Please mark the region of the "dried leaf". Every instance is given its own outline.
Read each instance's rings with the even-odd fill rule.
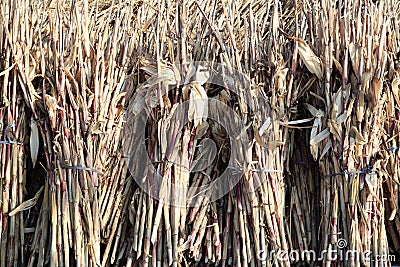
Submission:
[[[195,139],[198,139],[204,136],[209,128],[209,126],[208,122],[204,121],[206,122],[204,122],[200,125],[197,127]]]
[[[271,119],[272,118],[268,117],[260,128],[259,131],[259,135],[262,136],[267,129],[271,126]]]
[[[315,139],[322,132],[318,133],[321,129],[322,125],[322,120],[320,119],[324,116],[324,112],[315,108],[315,107],[311,105],[306,103],[305,105],[310,112],[315,118],[311,131],[310,135],[310,139],[314,141],[312,141],[316,143],[310,143],[310,147],[311,153],[313,156],[314,160],[317,160],[318,156],[319,147],[316,144],[319,142],[315,142]],[[327,130],[329,135],[329,129],[324,129]]]
[[[30,150],[32,162],[34,167],[36,163],[39,149],[39,133],[38,129],[37,124],[33,118],[32,116],[30,123],[31,132],[30,135]]]
[[[396,216],[397,212],[397,211],[396,207],[395,209],[393,209],[389,218],[389,221],[393,221]]]
[[[381,200],[380,199],[376,194],[375,191],[376,193],[376,191],[373,184],[372,183],[369,175],[366,175],[365,177],[365,181],[369,190],[371,195],[375,198],[378,203],[382,204]]]
[[[320,157],[323,158],[332,146],[332,144],[331,140],[328,140],[328,141],[325,146],[322,152]]]
[[[340,74],[343,75],[343,68],[340,63],[336,58],[333,58],[333,61]]]
[[[0,72],[0,77],[4,75],[14,68],[14,66],[17,64],[15,63],[6,69]]]
[[[210,73],[207,67],[199,65],[198,68],[197,68],[193,78],[195,80],[192,80],[202,86],[203,85],[205,84],[210,77]]]
[[[362,90],[359,95],[359,99],[357,109],[356,111],[357,121],[360,122],[364,120],[365,111],[365,107],[364,102],[365,94]]]
[[[18,206],[9,213],[9,216],[13,216],[19,212],[29,209],[35,205],[36,205],[38,199],[40,195],[44,188],[43,185],[38,192],[37,192],[33,198],[26,201],[25,201]]]
[[[358,76],[361,60],[362,47],[360,47],[360,45],[352,43],[350,43],[349,46],[349,53],[352,65],[356,75],[357,75],[357,78],[361,78]]]
[[[317,144],[322,141],[330,135],[330,132],[328,128],[325,129],[310,140],[310,145],[314,145]]]
[[[298,39],[298,47],[299,55],[309,71],[314,74],[320,79],[322,79],[323,75],[323,67],[321,59],[314,54],[314,53],[307,43],[302,39]]]

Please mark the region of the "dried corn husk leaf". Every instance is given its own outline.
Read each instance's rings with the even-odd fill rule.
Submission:
[[[391,215],[390,215],[388,220],[391,221],[393,221],[395,218],[397,213],[397,209],[395,208],[394,208],[391,213]]]
[[[365,180],[366,183],[371,195],[373,196],[378,203],[382,204],[381,200],[380,199],[376,194],[375,191],[376,191],[369,175],[366,175]],[[376,179],[375,177],[374,179]]]
[[[326,128],[315,136],[311,138],[310,143],[310,145],[315,145],[322,141],[330,135],[330,133],[329,128]]]
[[[320,79],[322,79],[323,75],[323,67],[321,59],[315,55],[315,54],[305,40],[299,38],[297,39],[298,43],[298,47],[299,55],[309,71],[314,74]]]

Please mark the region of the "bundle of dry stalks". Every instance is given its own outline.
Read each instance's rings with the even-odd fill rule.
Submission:
[[[289,126],[299,122],[288,122],[290,114],[286,100],[288,93],[287,77],[288,69],[282,55],[288,52],[288,40],[279,34],[278,29],[286,27],[279,17],[280,3],[253,3],[231,2],[226,5],[216,1],[210,5],[208,1],[191,1],[183,3],[159,3],[154,10],[143,7],[138,10],[138,27],[154,34],[147,36],[144,44],[139,41],[139,66],[147,79],[158,78],[159,86],[163,86],[160,80],[171,85],[179,85],[178,79],[184,80],[187,69],[173,68],[174,64],[196,61],[223,64],[227,69],[241,72],[246,78],[250,86],[246,87],[238,81],[234,81],[236,85],[245,89],[238,95],[206,81],[193,80],[196,84],[179,86],[170,93],[161,98],[151,91],[152,87],[147,84],[135,92],[143,96],[133,99],[128,109],[129,118],[136,115],[137,108],[145,103],[150,103],[150,109],[160,104],[156,110],[151,111],[148,133],[147,151],[152,162],[160,163],[155,167],[163,182],[170,185],[161,188],[156,200],[148,197],[147,192],[138,189],[131,203],[132,242],[129,246],[128,266],[138,263],[148,266],[201,266],[205,265],[264,266],[273,264],[288,265],[290,260],[276,255],[279,250],[288,251],[290,242],[285,219],[285,186],[283,176]],[[188,99],[199,99],[212,111],[212,100],[216,99],[234,107],[245,125],[250,138],[247,151],[242,151],[248,160],[241,162],[245,171],[242,179],[227,196],[211,203],[206,192],[194,206],[190,206],[190,196],[199,192],[192,192],[193,187],[214,182],[222,172],[226,154],[234,155],[241,149],[237,147],[224,148],[223,130],[210,121],[193,122],[181,127],[178,121],[185,121],[183,117],[176,122],[170,116],[178,106]],[[196,146],[205,138],[211,138],[216,142],[219,152],[215,161],[202,172],[192,173],[185,172],[195,163],[201,146]],[[151,185],[156,175],[146,168],[136,173],[144,172],[143,179]],[[181,193],[188,201],[186,209],[172,202],[179,198]],[[144,165],[141,154],[135,149],[136,158],[135,165]],[[131,88],[140,81],[134,79],[128,84]],[[182,191],[171,190],[177,185],[182,185]],[[179,165],[171,164],[171,158],[175,158]],[[204,105],[194,111],[201,114]],[[166,200],[168,193],[172,203]],[[138,125],[133,123],[132,132]],[[138,142],[134,139],[132,147]],[[295,101],[295,95],[289,101]]]
[[[3,83],[4,92],[14,92],[3,95],[3,102],[12,101],[2,112],[5,126],[15,124],[18,130],[16,138],[25,138],[24,103],[19,104],[23,96],[33,115],[32,125],[39,129],[44,150],[44,166],[47,175],[44,187],[44,193],[31,242],[24,249],[24,224],[22,213],[12,211],[23,199],[24,160],[22,146],[2,144],[4,174],[3,217],[2,266],[41,266],[49,264],[53,266],[104,266],[111,256],[110,249],[114,256],[119,246],[117,232],[124,223],[130,193],[132,189],[131,180],[126,180],[126,165],[119,148],[124,112],[124,93],[120,89],[131,62],[133,49],[126,41],[132,30],[131,15],[136,7],[128,4],[112,6],[102,10],[95,4],[79,3],[72,5],[52,4],[48,7],[39,1],[32,4],[26,2],[4,1],[2,5],[2,47],[6,52],[4,69],[11,68],[13,72],[6,72]],[[13,251],[15,255],[6,263],[6,250]],[[31,147],[39,143],[38,138],[30,141]],[[101,244],[105,244],[105,251],[101,252]],[[5,134],[12,131],[3,127]],[[22,227],[16,235],[16,227]]]
[[[399,41],[398,23],[399,5],[397,1],[366,2],[348,1],[322,1],[319,3],[305,2],[303,6],[305,14],[300,23],[305,26],[300,36],[302,39],[293,38],[304,66],[318,79],[303,82],[309,91],[305,106],[315,119],[310,135],[310,145],[311,153],[320,166],[320,177],[319,200],[321,204],[319,237],[321,241],[320,252],[325,251],[322,263],[329,265],[336,262],[342,265],[371,264],[377,259],[387,259],[390,253],[387,240],[385,214],[389,212],[393,220],[398,201],[396,194],[398,182],[395,155],[397,147],[398,134],[393,131],[398,115],[396,108],[397,89],[392,85],[398,75],[395,65]],[[388,184],[389,194],[384,194],[383,183]],[[387,197],[392,210],[384,208]],[[345,253],[349,251],[358,251],[357,255]],[[366,252],[371,252],[370,257],[362,257]],[[390,265],[389,259],[379,264]]]
[[[323,260],[301,259],[304,264],[347,266],[372,265],[375,257],[400,251],[400,221],[398,213],[399,80],[399,20],[400,4],[395,0],[381,1],[329,0],[319,1],[200,1],[84,1],[56,2],[3,1],[0,5],[0,86],[0,145],[1,161],[0,266],[285,266],[300,264],[284,253],[294,250],[316,252]],[[213,71],[197,72],[191,63],[200,61],[209,66],[221,66],[223,75],[222,84],[212,83]],[[371,251],[371,259],[335,257],[335,249],[345,254],[348,250]],[[213,186],[225,170],[233,171],[224,186],[233,190],[214,199],[224,189]],[[229,121],[227,127],[205,117],[211,115]],[[233,131],[240,145],[232,146],[229,140]],[[186,102],[190,103],[186,113],[175,112]],[[244,130],[237,133],[232,128],[240,123]],[[215,143],[215,149],[206,150],[209,140]],[[45,169],[44,177],[37,177],[38,169]],[[137,140],[133,133],[142,132],[144,137]],[[228,110],[233,111],[233,120],[228,120]],[[337,243],[344,240],[348,246]]]

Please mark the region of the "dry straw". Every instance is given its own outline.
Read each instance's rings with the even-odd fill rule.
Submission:
[[[301,259],[302,264],[347,266],[374,265],[376,257],[400,252],[399,181],[398,163],[399,131],[399,18],[400,4],[397,0],[379,1],[334,0],[312,1],[231,1],[209,0],[193,1],[5,1],[0,3],[0,155],[0,267],[11,266],[284,266],[300,264],[276,252],[298,250],[302,252],[312,250],[323,259]],[[150,158],[166,185],[157,193],[162,197],[156,200],[137,186],[128,169],[129,161],[122,149],[123,141],[123,131],[133,96],[154,75],[163,76],[173,65],[201,61],[223,64],[229,72],[235,70],[243,73],[250,86],[236,95],[209,83],[173,88],[168,95],[146,95],[147,107],[151,113],[147,126],[146,147]],[[226,146],[225,131],[211,121],[194,120],[177,132],[178,123],[170,118],[174,106],[196,96],[203,100],[216,99],[231,106],[240,117],[250,138],[247,150]],[[205,194],[186,207],[168,205],[163,198],[181,202],[199,193],[191,188],[209,183],[221,174],[229,156],[236,153],[246,156],[243,178],[227,195],[212,203]],[[195,163],[200,149],[199,143],[206,137],[214,140],[218,148],[215,160],[203,171],[189,174],[186,170]],[[340,238],[346,240],[348,246],[341,250],[371,251],[371,258],[334,258]],[[179,165],[163,160],[167,150],[177,156]],[[207,111],[204,104],[192,109],[189,117]],[[184,191],[171,191],[170,182],[182,186]],[[152,173],[145,173],[143,179],[153,179]],[[380,266],[391,265],[388,260],[379,262]]]

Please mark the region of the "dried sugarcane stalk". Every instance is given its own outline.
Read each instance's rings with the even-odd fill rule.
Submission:
[[[311,153],[320,165],[321,179],[320,198],[322,203],[321,216],[321,233],[322,245],[319,251],[327,251],[323,259],[324,265],[339,264],[352,266],[360,263],[371,264],[376,258],[389,254],[386,235],[379,238],[370,238],[381,233],[385,226],[384,198],[382,184],[382,174],[386,173],[378,156],[382,150],[382,142],[385,138],[385,133],[382,129],[385,120],[384,109],[389,92],[383,81],[389,78],[382,74],[386,68],[387,53],[392,47],[384,47],[385,34],[387,30],[394,27],[391,23],[389,17],[380,17],[380,13],[388,9],[396,8],[396,4],[389,2],[380,4],[343,2],[341,11],[331,5],[332,1],[325,1],[313,6],[314,14],[325,22],[312,25],[319,36],[319,40],[313,40],[314,51],[318,51],[320,58],[314,54],[306,42],[301,40],[304,49],[299,50],[300,56],[309,71],[319,77],[318,88],[316,83],[311,105],[306,106],[315,119],[310,139]],[[338,250],[349,251],[356,251],[360,254],[371,251],[371,258],[356,256],[349,259],[334,257]],[[390,261],[384,261],[382,265],[389,265]],[[338,58],[344,58],[345,62],[340,62]],[[317,28],[325,28],[323,32]],[[348,22],[354,20],[354,25]],[[340,28],[340,33],[334,30]],[[320,76],[323,69],[324,75]],[[337,82],[338,77],[342,82]],[[346,19],[341,15],[347,15]]]
[[[43,200],[34,239],[28,259],[30,266],[37,265],[42,266],[48,263],[53,266],[86,265],[99,265],[101,261],[100,242],[106,242],[109,246],[114,243],[116,228],[121,221],[125,221],[125,207],[131,191],[126,189],[130,183],[125,182],[126,166],[118,155],[118,150],[121,146],[120,134],[122,125],[124,92],[120,91],[126,72],[127,47],[123,45],[118,47],[108,45],[123,39],[123,32],[114,27],[110,37],[97,34],[109,31],[110,23],[101,23],[99,27],[89,21],[95,17],[100,22],[105,20],[106,14],[90,13],[87,3],[77,3],[66,10],[66,6],[56,4],[55,9],[46,10],[39,2],[31,6],[24,3],[21,9],[16,9],[13,3],[4,3],[1,10],[15,10],[12,16],[19,17],[27,23],[21,24],[13,24],[12,29],[1,28],[10,32],[3,41],[11,44],[8,54],[8,59],[12,54],[14,62],[14,91],[17,86],[21,87],[19,101],[23,97],[32,112],[43,141],[46,160],[47,177]],[[7,213],[23,202],[24,157],[20,157],[17,150],[13,149],[15,156],[13,162],[18,163],[19,156],[20,167],[9,168],[10,183],[5,183],[18,195],[18,199],[4,196],[11,201],[11,210],[6,206],[3,211]],[[24,232],[15,236],[15,229],[23,229],[22,213],[16,213],[11,219],[14,225],[11,230],[13,238],[24,239]],[[94,55],[90,43],[97,43],[110,48]],[[16,254],[8,260],[17,263],[26,264],[23,255]],[[36,71],[42,78],[39,87],[35,88],[32,84]],[[118,15],[117,22],[123,24],[128,18],[122,12]],[[131,9],[133,6],[109,6],[103,7],[118,10],[122,8]],[[31,145],[34,164],[37,158],[35,147]],[[25,243],[13,240],[10,244],[19,247]],[[96,68],[107,72],[91,74]],[[85,42],[80,46],[78,39],[80,35]],[[106,252],[104,262],[110,260],[110,255]],[[22,48],[18,50],[14,48],[22,44]],[[72,33],[65,29],[74,29]],[[23,111],[17,110],[23,116]],[[11,251],[26,251],[20,249]],[[33,21],[26,18],[33,17]],[[103,197],[100,203],[99,196]]]

